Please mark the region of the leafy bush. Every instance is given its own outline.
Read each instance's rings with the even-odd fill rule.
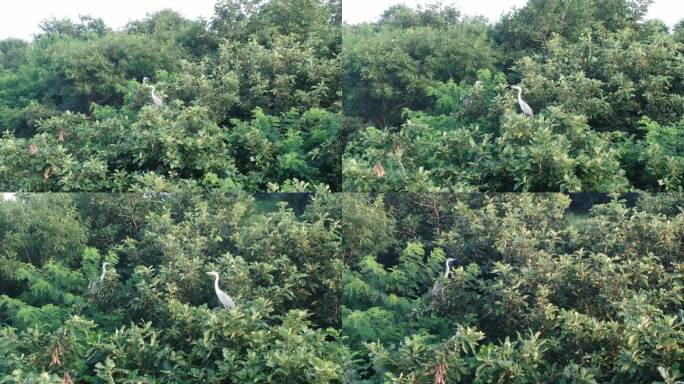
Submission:
[[[208,117],[208,108],[196,106],[175,110],[162,111],[156,108],[144,107],[136,117],[131,118],[111,108],[94,106],[92,113],[98,118],[92,119],[85,115],[68,113],[42,121],[38,134],[25,139],[17,138],[7,134],[0,139],[0,149],[6,162],[0,166],[0,184],[7,190],[42,191],[99,191],[103,190],[124,191],[139,188],[162,190],[174,189],[181,185],[191,188],[230,191],[267,189],[269,183],[276,185],[275,180],[329,180],[336,183],[335,171],[339,168],[334,155],[337,151],[336,133],[339,129],[339,115],[320,109],[312,109],[304,113],[293,111],[277,116],[269,116],[258,110],[251,121],[232,120],[233,128],[220,127]],[[151,187],[145,179],[150,177],[158,179]],[[88,159],[84,164],[78,159]]]
[[[0,43],[0,189],[15,191],[133,191],[138,189],[216,191],[314,191],[321,183],[336,191],[340,189],[340,156],[339,133],[341,101],[339,52],[341,44],[339,1],[317,0],[256,2],[249,0],[217,1],[216,14],[210,22],[186,19],[169,9],[129,23],[123,31],[112,31],[99,19],[83,18],[78,22],[51,19],[41,24],[42,31],[32,42],[9,40]],[[153,107],[149,87],[140,83],[147,76],[167,105],[162,109]],[[235,19],[241,20],[243,30],[230,32]]]
[[[342,205],[375,204],[377,209],[359,212],[353,209],[359,227],[345,235],[346,252],[342,294],[343,331],[356,361],[356,368],[347,374],[356,382],[431,383],[435,382],[474,383],[498,382],[673,383],[681,379],[684,350],[683,276],[684,198],[681,194],[640,195],[632,206],[615,196],[607,203],[597,203],[588,211],[569,210],[571,199],[563,194],[387,194],[374,198],[352,194]],[[372,229],[379,236],[396,239],[372,249],[364,245],[365,229],[389,221],[383,228]],[[448,278],[443,277],[445,258],[455,258]],[[578,194],[572,200],[593,199],[592,195]],[[444,288],[432,290],[441,283]]]
[[[299,214],[277,198],[258,200],[241,195],[137,194],[20,194],[16,202],[0,201],[0,353],[0,382],[59,382],[67,376],[74,382],[102,383],[255,382],[298,382],[327,383],[340,379],[351,355],[341,342],[339,294],[341,273],[339,200],[325,190],[313,195],[299,195],[292,201]],[[220,271],[220,287],[235,299],[238,309],[228,310],[221,308],[213,289],[213,279],[205,274],[212,270]],[[99,277],[103,260],[110,263],[98,290],[89,293],[88,284]]]
[[[463,16],[448,6],[414,10],[402,6],[388,9],[378,22],[344,26],[342,70],[344,113],[352,122],[344,132],[343,174],[345,191],[419,191],[423,192],[514,191],[575,191],[620,192],[630,189],[679,191],[684,187],[681,180],[682,166],[672,149],[684,115],[683,50],[678,26],[672,33],[658,20],[643,21],[649,1],[608,0],[530,1],[522,8],[513,11],[494,24]],[[523,97],[536,114],[532,119],[522,114],[511,86],[522,85]],[[667,134],[656,134],[655,126],[672,127]]]

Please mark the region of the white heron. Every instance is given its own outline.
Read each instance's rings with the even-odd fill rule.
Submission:
[[[232,309],[236,308],[236,304],[232,298],[219,288],[218,282],[219,280],[219,275],[217,271],[206,272],[207,274],[215,277],[214,285],[215,291],[219,301],[227,309]]]
[[[532,108],[521,98],[522,88],[519,86],[511,86],[512,89],[514,89],[518,90],[518,102],[521,109],[524,114],[531,117],[535,117]]]
[[[104,279],[106,272],[106,266],[111,264],[107,262],[103,262],[102,267],[102,272],[99,278],[95,280],[91,281],[88,287],[88,294],[92,294],[96,293],[99,289]]]
[[[432,289],[432,294],[435,295],[441,292],[444,288],[444,280],[448,280],[450,273],[450,263],[457,260],[454,258],[448,258],[445,263],[445,271],[443,279],[442,278],[438,278],[434,285]]]
[[[157,107],[162,108],[164,107],[164,103],[162,99],[155,94],[156,89],[154,85],[148,85],[149,79],[150,78],[144,77],[143,80],[143,85],[147,86],[151,88],[151,95],[153,102]]]

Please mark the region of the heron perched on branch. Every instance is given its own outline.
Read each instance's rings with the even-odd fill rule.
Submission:
[[[164,107],[164,103],[162,99],[155,94],[156,89],[154,85],[150,85],[148,84],[149,80],[149,78],[145,77],[143,79],[143,85],[151,88],[151,95],[154,105],[158,107],[158,108],[162,108]]]
[[[96,293],[100,288],[105,276],[106,272],[106,266],[111,264],[107,262],[103,262],[102,267],[102,272],[99,278],[92,281],[89,284],[87,293],[91,295]]]
[[[475,81],[473,94],[472,94],[466,98],[463,102],[463,108],[467,110],[468,109],[470,108],[473,102],[478,96],[483,87],[482,82],[482,81],[477,80],[479,81]]]
[[[215,277],[214,285],[215,291],[219,301],[227,309],[232,309],[236,308],[236,304],[232,298],[219,288],[218,282],[219,280],[219,275],[217,271],[206,272],[207,274]]]
[[[445,272],[443,278],[443,279],[438,277],[438,278],[433,287],[431,291],[433,295],[435,295],[442,292],[444,288],[444,280],[448,280],[450,273],[450,263],[457,260],[454,258],[448,258],[445,263]]]
[[[518,90],[518,94],[517,96],[519,105],[523,113],[528,116],[533,117],[534,117],[534,114],[532,108],[521,98],[522,88],[519,86],[511,86],[512,89],[514,89]]]

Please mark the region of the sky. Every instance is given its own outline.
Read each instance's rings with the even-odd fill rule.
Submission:
[[[89,15],[96,18],[101,17],[109,27],[119,29],[126,25],[128,21],[144,18],[148,14],[166,8],[170,8],[179,12],[188,18],[193,19],[203,16],[207,20],[213,15],[215,0],[18,0],[14,1],[6,0],[0,0],[0,40],[10,37],[21,38],[27,40],[31,39],[33,34],[40,32],[38,26],[41,21],[54,17],[59,19],[66,17],[77,21],[78,15]]]
[[[352,24],[367,21],[375,21],[390,5],[403,4],[414,7],[427,4],[435,3],[435,0],[343,0],[343,18],[345,22]],[[500,16],[515,7],[519,8],[525,5],[528,0],[443,0],[442,4],[455,5],[463,14],[471,16],[484,16],[494,23]],[[647,18],[650,19],[655,18],[663,20],[670,27],[674,26],[679,20],[684,19],[684,0],[656,0],[651,4]]]
[[[118,29],[122,28],[129,21],[143,18],[148,14],[166,8],[173,9],[192,19],[202,16],[206,19],[212,18],[215,0],[41,0],[0,0],[0,39],[11,37],[29,40],[32,36],[40,31],[38,26],[41,21],[54,17],[59,18],[67,17],[76,20],[79,15],[87,15],[103,18],[108,26]],[[436,0],[343,0],[343,17],[346,22],[351,23],[374,20],[391,5],[401,3],[414,7],[420,4],[434,3]],[[443,0],[442,4],[454,4],[465,14],[473,16],[482,15],[494,21],[514,6],[522,7],[527,0]],[[671,26],[684,17],[684,0],[655,0],[650,9],[648,17],[661,19]]]

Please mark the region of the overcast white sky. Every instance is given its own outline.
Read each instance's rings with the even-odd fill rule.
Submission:
[[[414,7],[427,4],[435,3],[435,0],[343,0],[343,20],[348,23],[356,23],[366,21],[375,21],[390,5],[399,4],[405,4]],[[481,15],[486,17],[491,21],[495,21],[504,13],[515,7],[519,8],[525,5],[528,0],[443,0],[441,4],[453,4],[465,14],[471,16]],[[684,0],[656,0],[651,5],[647,18],[656,18],[662,20],[671,27],[684,17]]]
[[[168,8],[175,10],[192,19],[203,16],[208,20],[213,14],[215,0],[13,0],[0,0],[0,39],[11,37],[30,39],[34,33],[39,32],[38,24],[42,21],[52,17],[61,18],[66,17],[76,20],[79,15],[89,15],[103,18],[108,26],[117,29],[122,27],[129,21],[143,18],[149,13]]]
[[[188,18],[195,18],[202,16],[208,19],[213,15],[213,6],[217,0],[15,0],[0,0],[0,39],[11,37],[29,39],[39,31],[38,25],[40,21],[53,17],[59,18],[68,17],[75,20],[80,14],[103,18],[108,26],[118,29],[124,26],[128,21],[143,18],[148,14],[164,8],[170,8],[180,12]],[[435,0],[343,0],[343,17],[346,22],[352,23],[375,20],[390,5],[402,3],[412,6],[431,3]],[[527,0],[443,0],[443,4],[454,4],[466,15],[482,15],[493,21],[514,6],[521,7]],[[684,17],[684,0],[655,0],[651,7],[648,17],[661,19],[671,26]]]

